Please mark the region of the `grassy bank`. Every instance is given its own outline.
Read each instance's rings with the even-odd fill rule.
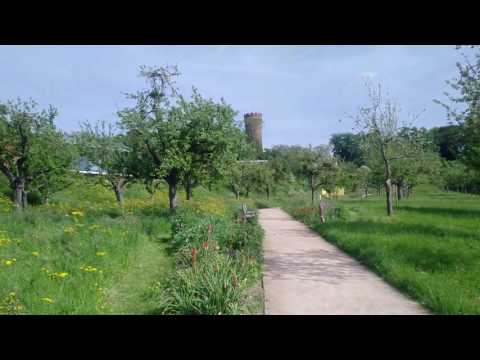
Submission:
[[[178,313],[256,313],[260,305],[256,292],[253,297],[251,292],[261,275],[261,235],[256,224],[237,224],[235,220],[241,204],[226,192],[196,189],[193,201],[185,201],[183,194],[179,194],[179,211],[174,215],[169,213],[166,189],[160,188],[152,198],[140,184],[127,188],[124,207],[119,207],[112,192],[85,178],[77,181],[74,185],[52,197],[50,204],[31,206],[22,214],[13,214],[11,202],[4,196],[0,196],[0,314],[145,314]],[[200,311],[191,310],[172,311],[171,295],[181,291],[185,298],[200,302]],[[199,250],[197,266],[180,266],[182,254],[191,251],[192,245]],[[192,284],[205,287],[199,299],[195,287],[185,287],[181,280],[182,276],[189,276]],[[203,266],[213,268],[214,272],[220,266],[223,278],[212,276],[211,272],[198,270]],[[205,238],[205,231],[211,223],[214,227],[210,238]],[[209,252],[203,246],[206,241],[211,246]],[[215,286],[211,286],[210,279],[218,280]],[[235,282],[240,279],[244,281],[239,287]]]
[[[385,198],[372,197],[367,200],[351,195],[340,200],[331,202],[331,210],[326,224],[320,224],[317,207],[312,208],[308,196],[299,194],[288,198],[277,198],[268,204],[272,206],[280,206],[296,218],[304,222],[331,242],[365,264],[395,286],[417,300],[437,314],[480,314],[480,198],[476,196],[443,192],[430,188],[418,189],[412,197],[402,200],[394,216],[389,219],[385,213]]]
[[[108,292],[125,277],[141,258],[142,249],[156,247],[157,237],[169,237],[170,229],[168,216],[161,196],[150,199],[133,188],[123,210],[118,207],[112,194],[103,188],[88,182],[81,182],[54,197],[49,205],[31,207],[23,214],[11,213],[11,204],[3,196],[0,207],[0,313],[19,314],[93,314],[114,312],[117,305]],[[157,254],[161,263],[166,254],[160,249]]]

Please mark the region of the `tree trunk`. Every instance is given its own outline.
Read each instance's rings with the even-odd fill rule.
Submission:
[[[239,200],[239,191],[235,191],[236,200]]]
[[[391,180],[389,177],[385,182],[386,201],[387,203],[387,212],[388,216],[391,216],[393,213],[392,194],[392,187]]]
[[[193,196],[193,189],[192,185],[190,181],[187,181],[186,184],[185,188],[186,194],[186,198],[187,202],[189,199],[190,201]]]
[[[123,186],[117,184],[114,186],[114,190],[117,202],[120,204],[123,204],[124,200],[124,190]]]
[[[15,210],[20,211],[22,211],[25,207],[27,202],[27,198],[25,192],[25,183],[23,180],[17,179],[12,186],[13,194],[13,203],[14,201]]]
[[[311,203],[313,207],[314,204],[314,193],[315,191],[314,186],[314,182],[313,175],[312,175],[310,180],[311,194]]]
[[[22,196],[22,207],[24,210],[27,206],[28,201],[27,196],[28,195],[26,191],[23,191]]]
[[[270,190],[267,186],[266,190],[267,200],[269,199],[270,194]]]
[[[398,184],[397,185],[397,200],[400,202],[402,198],[403,194],[402,195],[403,187],[401,183],[400,183]]]
[[[175,210],[177,206],[177,188],[178,180],[176,176],[172,175],[167,178],[167,182],[169,187],[169,207],[171,211]]]
[[[324,224],[326,222],[325,218],[325,214],[326,204],[322,201],[320,201],[319,206],[319,211],[321,223]]]

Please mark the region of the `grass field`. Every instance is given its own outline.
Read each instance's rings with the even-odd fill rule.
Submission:
[[[126,199],[123,208],[118,207],[113,192],[84,179],[52,197],[49,205],[30,206],[23,214],[12,213],[11,201],[0,195],[0,314],[144,314],[155,313],[159,299],[147,296],[152,289],[157,289],[170,274],[175,271],[174,260],[168,250],[171,233],[172,218],[167,207],[168,196],[165,189],[160,189],[152,199],[140,184],[126,190]],[[183,199],[183,193],[179,194],[180,206],[187,206],[202,214],[221,215],[234,205],[228,196],[198,189],[193,200],[187,204]]]
[[[480,197],[456,193],[445,193],[432,188],[423,187],[416,190],[414,195],[407,199],[403,199],[392,218],[387,218],[384,198],[372,197],[367,200],[351,195],[332,203],[332,209],[338,207],[337,216],[329,216],[326,224],[320,224],[317,208],[311,208],[308,194],[279,198],[269,204],[282,207],[296,218],[304,222],[331,242],[365,264],[395,286],[417,300],[433,312],[439,314],[480,314]]]

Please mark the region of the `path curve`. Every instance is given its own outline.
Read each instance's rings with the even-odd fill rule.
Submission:
[[[259,222],[265,231],[264,250],[265,265],[264,270],[265,314],[383,314],[414,315],[429,314],[419,304],[411,300],[389,285],[378,276],[331,244],[326,241],[302,223],[295,220],[279,208],[259,209]]]

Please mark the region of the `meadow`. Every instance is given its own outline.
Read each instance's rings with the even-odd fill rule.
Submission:
[[[303,222],[334,244],[373,270],[391,284],[418,301],[435,314],[480,314],[480,196],[449,192],[444,192],[430,186],[418,187],[412,196],[401,201],[392,217],[386,216],[385,199],[374,195],[366,199],[352,193],[338,200],[331,200],[326,224],[320,224],[318,207],[312,207],[308,194],[298,193],[285,197],[278,197],[268,202],[264,200],[258,203],[262,206],[280,206],[295,218]]]
[[[174,233],[173,224],[177,215],[172,215],[168,209],[168,197],[166,188],[160,188],[152,198],[139,183],[127,189],[123,208],[117,204],[113,192],[87,178],[79,178],[71,187],[54,195],[48,204],[30,206],[24,213],[13,213],[11,200],[0,194],[0,314],[123,314],[196,313],[190,309],[172,310],[172,302],[168,312],[161,304],[169,301],[168,296],[178,284],[174,277],[179,273],[177,252],[192,251],[177,238],[177,249],[173,247]],[[181,206],[195,218],[206,218],[210,217],[232,219],[239,204],[232,198],[198,188],[195,199],[188,202],[181,200]],[[245,303],[248,298],[248,289],[258,281],[261,269],[260,262],[245,263],[236,259],[225,257],[223,248],[216,256],[228,265],[235,261],[243,270],[244,278],[248,277],[248,286],[244,286],[242,292],[225,288],[237,295],[236,303]],[[231,312],[248,311],[246,307],[232,306]],[[196,296],[187,290],[183,295],[190,299]],[[218,296],[224,299],[223,282]],[[198,276],[191,279],[194,283],[198,282]],[[185,228],[189,231],[189,224],[185,224]],[[209,239],[198,238],[203,242]],[[244,227],[238,233],[244,233]]]

